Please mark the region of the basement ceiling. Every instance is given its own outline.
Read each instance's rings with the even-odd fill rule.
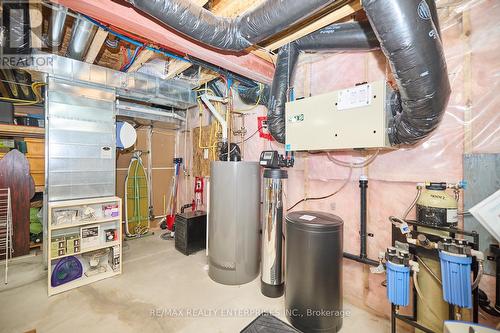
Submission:
[[[181,36],[184,42],[176,45],[169,45],[165,42],[161,46],[181,54],[186,53],[218,67],[224,68],[259,81],[269,83],[272,77],[272,70],[265,72],[265,64],[272,69],[276,57],[274,53],[278,48],[292,41],[335,22],[353,19],[357,13],[362,11],[360,0],[342,0],[336,2],[319,13],[313,18],[306,21],[251,49],[246,50],[250,57],[243,55],[231,55],[214,52],[202,45],[190,46],[193,42]],[[52,0],[52,2],[68,6],[73,9],[89,15],[98,20],[108,20],[119,26],[110,25],[110,28],[118,30],[125,28],[131,24],[138,24],[134,32],[142,32],[143,36],[133,35],[143,39],[162,42],[140,27],[144,23],[144,17],[151,21],[151,26],[160,24],[146,15],[130,9],[124,2],[108,0],[97,1],[91,0],[83,0],[76,2],[65,0]],[[92,44],[92,51],[95,56],[87,60],[99,65],[119,70],[127,59],[127,55],[134,54],[135,47],[121,40],[118,47],[113,49],[106,45],[106,39],[113,40],[114,37],[104,31],[100,31],[96,35]],[[193,2],[211,11],[218,16],[235,17],[260,4],[266,0],[193,0]],[[192,65],[147,50],[143,50],[127,71],[136,71],[145,63],[156,58],[165,62],[165,72],[169,78],[182,77],[182,72],[191,67]],[[218,74],[203,66],[199,70],[199,74],[196,78],[188,77],[196,85],[201,85],[219,76]],[[64,41],[60,51],[62,54],[67,46],[71,29],[68,21]],[[120,19],[111,17],[114,13],[116,8],[122,10]],[[141,15],[142,24],[136,23]],[[103,13],[104,7],[108,8],[108,13]],[[51,16],[44,13],[45,20]],[[182,49],[176,49],[180,44]],[[109,13],[112,5],[113,12]]]

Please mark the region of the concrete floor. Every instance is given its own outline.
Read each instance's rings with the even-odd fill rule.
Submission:
[[[261,312],[269,311],[284,320],[284,298],[270,299],[261,295],[259,278],[247,284],[239,286],[226,286],[213,282],[208,276],[206,269],[206,257],[203,251],[187,257],[176,251],[172,241],[160,240],[157,234],[150,237],[125,242],[124,252],[123,275],[108,279],[48,298],[46,274],[42,267],[41,256],[24,258],[11,262],[9,266],[9,284],[0,286],[0,332],[24,332],[35,328],[37,332],[72,332],[184,332],[188,333],[239,332]],[[342,333],[376,332],[389,332],[390,324],[385,320],[374,316],[345,302],[344,309],[350,311],[350,316],[345,318]],[[217,311],[219,315],[205,316],[209,311]],[[0,276],[3,280],[3,264]]]

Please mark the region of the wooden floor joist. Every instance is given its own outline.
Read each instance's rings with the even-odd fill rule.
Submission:
[[[203,7],[204,6],[208,3],[208,0],[192,0],[192,2],[198,5]]]
[[[192,63],[173,59],[169,61],[168,72],[166,76],[167,79],[173,78],[192,66]]]
[[[154,51],[146,49],[141,52],[140,53],[127,71],[128,72],[134,72],[136,71],[152,58],[155,53]]]
[[[282,46],[287,44],[320,29],[347,17],[362,9],[361,4],[359,0],[354,0],[338,9],[307,25],[287,36],[270,44],[265,46],[265,49],[272,51],[281,47]]]
[[[198,82],[198,86],[201,86],[213,80],[220,76],[217,74],[215,74],[211,72],[204,71],[200,73],[199,81]]]
[[[99,28],[95,34],[87,53],[85,57],[85,62],[93,64],[96,59],[101,49],[105,42],[108,35],[108,32],[101,28]]]
[[[43,15],[42,14],[42,5],[40,0],[32,0],[29,4],[30,23],[31,39],[31,47],[38,49],[41,49],[43,45],[42,38]]]

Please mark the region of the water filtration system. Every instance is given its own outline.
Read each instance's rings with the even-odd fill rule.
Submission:
[[[464,183],[460,182],[456,184],[448,184],[444,182],[431,182],[425,184],[419,197],[416,203],[416,213],[417,219],[420,223],[435,226],[456,226],[458,222],[458,203],[457,199],[458,195],[457,191],[460,189],[465,187]],[[455,190],[455,195],[453,196],[446,191],[449,187]]]
[[[387,297],[391,303],[400,306],[408,306],[410,299],[410,273],[411,269],[410,262],[410,255],[408,251],[399,251],[394,247],[388,247],[385,257],[386,259],[387,281]]]
[[[261,261],[261,292],[268,297],[279,297],[283,295],[284,291],[284,263],[283,248],[284,239],[283,230],[284,212],[285,208],[284,197],[284,191],[286,187],[287,171],[282,168],[293,166],[293,158],[285,158],[276,151],[262,151],[259,164],[264,167],[263,180],[262,232]]]
[[[462,183],[442,183],[417,184],[417,196],[402,218],[390,217],[392,223],[401,233],[393,233],[393,247],[389,247],[383,256],[387,279],[387,296],[392,305],[392,332],[396,332],[396,320],[401,320],[417,328],[417,332],[441,332],[444,320],[468,320],[477,322],[478,310],[478,285],[482,276],[484,256],[479,250],[479,237],[477,233],[465,231],[457,228],[459,190],[466,186]],[[416,292],[413,296],[413,314],[410,316],[399,314],[399,307],[410,306],[411,279]],[[417,205],[417,221],[406,220],[406,215]],[[447,193],[447,189],[453,189],[454,196]]]
[[[473,251],[470,246],[465,240],[446,238],[438,244],[439,250],[439,255],[441,267],[441,277],[443,289],[443,299],[450,304],[465,308],[472,308],[472,289],[471,274],[472,256],[471,251]]]

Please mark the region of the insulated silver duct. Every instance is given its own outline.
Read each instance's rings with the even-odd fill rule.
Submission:
[[[49,28],[47,39],[47,43],[49,47],[58,47],[61,45],[63,38],[63,33],[68,9],[61,5],[54,5],[52,12],[52,19]]]
[[[75,22],[73,26],[71,38],[70,42],[68,46],[67,57],[77,60],[82,60],[88,48],[95,31],[95,25],[81,16]]]
[[[235,18],[228,18],[217,16],[208,10],[188,0],[126,0],[137,8],[158,19],[170,27],[196,40],[222,50],[231,51],[241,51],[250,46],[258,43],[310,17],[331,4],[342,1],[336,0],[300,0],[296,1],[268,0],[255,8]]]

